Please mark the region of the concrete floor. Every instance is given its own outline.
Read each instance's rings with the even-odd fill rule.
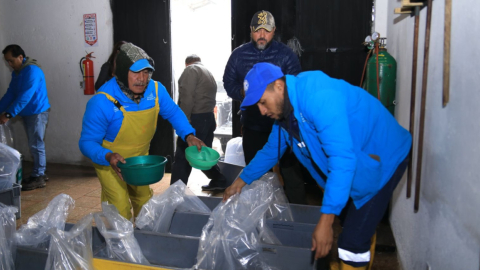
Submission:
[[[59,164],[47,164],[47,173],[50,179],[47,183],[47,187],[34,190],[21,192],[21,218],[17,220],[17,227],[27,223],[29,217],[47,207],[48,203],[56,196],[62,193],[67,194],[75,200],[75,207],[70,213],[67,219],[67,223],[75,223],[88,213],[102,210],[100,198],[101,188],[93,167],[79,166]],[[377,229],[377,248],[373,270],[399,270],[400,268],[395,249],[395,242],[388,222],[382,222]],[[198,196],[221,196],[222,193],[213,194],[209,192],[204,192],[200,189],[202,185],[208,184],[209,180],[205,177],[201,171],[193,169],[189,180],[188,187]],[[321,201],[321,192],[317,185],[308,185],[307,189],[307,200],[310,205],[320,205]],[[167,173],[161,181],[151,186],[155,194],[161,194],[169,187],[170,179],[170,174]],[[24,162],[23,167],[24,177],[28,176],[32,167],[32,162]],[[334,225],[335,243],[341,231],[341,227],[337,218]],[[329,256],[331,261],[339,260],[336,250],[336,245],[334,245]]]

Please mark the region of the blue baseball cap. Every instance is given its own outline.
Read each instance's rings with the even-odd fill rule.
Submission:
[[[141,60],[137,60],[134,64],[131,65],[130,70],[133,72],[138,72],[144,69],[148,68],[154,70],[152,71],[156,70],[152,67],[147,59],[139,59]]]
[[[256,104],[260,99],[265,91],[268,85],[278,79],[283,77],[284,75],[279,67],[270,63],[256,63],[252,68],[247,74],[244,81],[244,85],[245,97],[241,105],[241,110],[246,110],[246,107]]]

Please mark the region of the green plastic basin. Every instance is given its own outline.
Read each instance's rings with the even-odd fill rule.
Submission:
[[[191,146],[185,149],[185,154],[186,158],[190,165],[194,168],[201,170],[210,170],[213,166],[217,164],[220,157],[219,153],[213,149],[208,147],[202,146],[200,153],[196,146]]]
[[[125,159],[126,163],[125,164],[120,162],[116,164],[121,170],[122,176],[125,182],[131,185],[139,186],[148,185],[158,182],[163,178],[165,171],[165,165],[168,159],[162,156],[152,155],[146,156],[140,156],[132,157]]]

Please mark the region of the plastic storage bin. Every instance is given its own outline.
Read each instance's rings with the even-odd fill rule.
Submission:
[[[297,204],[289,204],[291,209],[293,218],[295,223],[317,224],[321,215],[320,210],[320,206],[301,205]],[[203,202],[212,210],[222,201],[222,197],[211,197],[199,196],[198,198]]]
[[[14,183],[12,188],[10,189],[1,190],[0,193],[0,202],[6,205],[18,207],[18,211],[16,214],[16,219],[19,219],[21,216],[21,185],[19,184]]]
[[[199,238],[197,237],[167,234],[161,234],[137,230],[134,233],[144,255],[153,266],[149,266],[135,265],[135,269],[155,269],[156,265],[160,269],[168,269],[191,268],[195,263],[196,257],[198,250]],[[300,233],[306,233],[301,231],[302,224],[293,227],[279,227],[277,222],[277,227],[273,229],[276,236],[282,241],[283,245],[277,245],[261,244],[261,250],[267,263],[275,268],[288,270],[291,269],[298,270],[305,269],[318,270],[329,269],[325,260],[313,261],[313,254],[310,250],[310,243],[304,239],[299,240],[300,244],[289,241],[295,237],[283,237],[288,235],[292,236],[292,232]],[[44,270],[48,254],[46,251],[23,247],[17,247],[17,254],[15,260],[17,270]],[[105,240],[98,231],[96,227],[92,228],[94,263],[98,259],[107,259],[102,262],[108,264],[110,260],[113,266],[104,269],[115,269],[114,264],[118,262],[106,258],[105,245]],[[73,225],[67,224],[66,229]]]
[[[242,171],[244,167],[233,164],[226,163],[222,162],[218,162],[217,166],[218,165],[220,170],[225,177],[228,185],[231,185],[235,179],[239,176],[240,172]]]
[[[311,247],[311,237],[316,225],[317,224],[295,223],[297,222],[270,220],[268,218],[266,222],[267,225],[284,246],[298,247],[307,248]],[[169,233],[177,235],[200,237],[204,226],[208,221],[210,215],[201,214],[197,213],[175,212],[172,218],[171,227],[170,225]]]

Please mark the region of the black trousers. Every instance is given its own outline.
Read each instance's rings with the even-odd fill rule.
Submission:
[[[374,235],[377,227],[383,217],[391,199],[394,190],[402,178],[407,167],[409,159],[407,157],[397,168],[395,172],[390,179],[381,190],[366,203],[361,208],[357,209],[351,198],[349,200],[339,216],[341,221],[342,231],[338,238],[338,248],[343,250],[339,256],[342,261],[349,265],[356,267],[366,266],[369,262],[366,258],[365,254],[369,254],[372,236]]]
[[[212,147],[212,144],[216,127],[215,117],[213,112],[209,113],[193,114],[191,116],[191,125],[196,131],[195,136],[204,142],[208,147]],[[177,146],[174,159],[174,163],[172,165],[171,184],[175,183],[176,181],[181,180],[186,184],[187,184],[192,168],[186,159],[185,154],[185,149],[189,146],[182,138],[178,137],[176,144]],[[221,173],[219,167],[216,165],[209,170],[202,171],[208,178],[214,181],[225,181],[225,177]]]

